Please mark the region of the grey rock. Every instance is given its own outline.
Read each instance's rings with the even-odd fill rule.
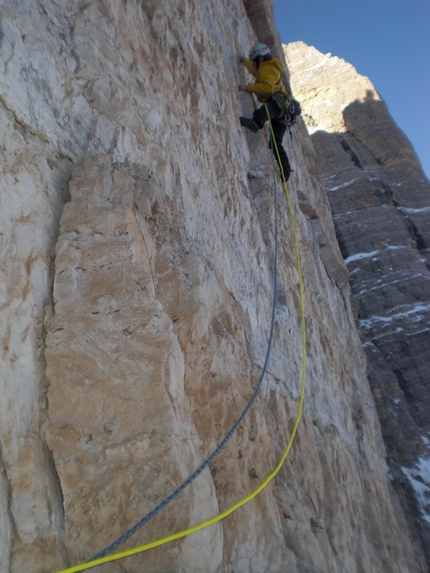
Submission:
[[[351,65],[338,58],[322,54],[315,49],[299,42],[286,46],[286,56],[290,66],[292,86],[296,95],[303,103],[305,120],[310,132],[331,205],[338,241],[349,271],[352,297],[368,361],[368,370],[388,450],[390,468],[403,504],[409,511],[411,527],[417,527],[430,563],[430,360],[430,184],[410,143],[391,118],[385,104],[368,79],[359,75]]]

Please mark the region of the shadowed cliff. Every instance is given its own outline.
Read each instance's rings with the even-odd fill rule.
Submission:
[[[416,528],[429,558],[430,536],[430,473],[428,469],[430,457],[430,371],[428,361],[430,353],[430,257],[429,253],[430,237],[430,184],[410,143],[393,121],[384,103],[368,81],[342,60],[321,54],[313,48],[294,44],[287,48],[289,62],[296,67],[292,75],[292,85],[300,87],[302,97],[308,98],[307,120],[332,209],[338,242],[349,271],[352,298],[368,362],[368,371],[388,452],[387,458],[394,484],[410,517],[411,527]],[[324,112],[318,90],[324,93],[333,83],[339,82],[339,87]],[[326,76],[310,71],[324,60]],[[329,131],[317,128],[323,124],[331,127]]]

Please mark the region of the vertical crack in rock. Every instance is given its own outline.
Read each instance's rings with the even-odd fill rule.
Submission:
[[[61,487],[61,484],[55,464],[54,458],[51,450],[47,447],[48,453],[48,461],[47,465],[48,473],[48,479],[49,483],[52,508],[52,517],[57,538],[57,542],[59,549],[65,559],[66,553],[65,520],[64,503],[64,499]]]
[[[46,426],[49,420],[49,407],[48,396],[49,384],[46,375],[46,356],[45,358],[47,326],[54,312],[54,298],[55,260],[55,248],[60,232],[60,226],[61,214],[57,221],[55,236],[55,240],[50,253],[49,280],[49,295],[46,300],[44,306],[42,333],[41,363],[43,368],[43,373],[40,388],[40,425],[43,442],[43,454],[45,462],[49,492],[49,499],[51,518],[56,539],[56,543],[64,563],[68,563],[66,556],[65,525],[64,500],[59,477],[56,469],[53,455],[46,442]],[[70,195],[67,182],[67,192],[63,193],[64,200],[62,212],[66,203],[70,201]]]
[[[417,251],[424,251],[428,250],[429,246],[429,237],[425,237],[424,232],[419,229],[416,223],[407,215],[403,215],[405,221],[411,237],[415,244]],[[402,209],[400,208],[402,215]]]
[[[363,167],[358,157],[358,156],[353,150],[350,144],[346,141],[345,137],[339,137],[340,142],[343,148],[348,154],[350,156],[351,160],[357,168],[362,170],[364,168]]]
[[[0,515],[0,570],[5,571],[9,571],[10,569],[12,550],[12,542],[14,535],[14,531],[13,514],[11,510],[11,486],[4,463],[3,456],[2,445],[0,440],[0,506],[1,510]]]

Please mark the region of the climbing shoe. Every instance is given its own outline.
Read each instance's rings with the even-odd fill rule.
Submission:
[[[251,130],[252,132],[257,133],[259,129],[259,126],[251,119],[246,118],[241,116],[239,119],[240,119],[240,124],[245,127]]]

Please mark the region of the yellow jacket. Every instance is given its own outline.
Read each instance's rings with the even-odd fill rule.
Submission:
[[[273,58],[269,60],[262,60],[257,69],[251,60],[247,59],[243,62],[248,70],[256,79],[255,84],[249,84],[245,87],[247,92],[256,94],[259,101],[265,103],[273,94],[281,92],[285,95],[288,95],[287,91],[282,82],[281,75],[284,69],[282,64],[278,58]]]

